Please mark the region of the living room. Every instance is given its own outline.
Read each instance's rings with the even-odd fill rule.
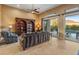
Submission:
[[[69,54],[67,55],[71,54],[69,55],[77,54],[77,52],[79,49],[79,42],[76,42],[72,40],[65,40],[65,19],[64,15],[66,14],[67,16],[71,14],[75,14],[74,15],[78,14],[79,17],[79,4],[1,4],[0,7],[0,34],[1,32],[0,39],[0,54],[27,54],[25,55],[29,54],[29,55],[31,54],[40,55],[38,54],[43,55],[58,55],[62,54],[64,55]],[[44,26],[43,20],[50,20],[50,17],[58,17],[58,25],[57,30],[58,28],[57,32],[58,31],[57,37],[53,37],[50,32],[50,23],[47,22],[48,23],[46,27],[45,24]],[[79,38],[79,30],[77,34],[76,33],[78,40]],[[76,10],[73,9],[75,8]],[[39,53],[37,52],[40,51]],[[71,10],[72,9],[74,10]],[[44,51],[41,51],[42,50]],[[6,52],[3,52],[4,51]]]

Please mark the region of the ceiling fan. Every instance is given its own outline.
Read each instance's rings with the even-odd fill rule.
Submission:
[[[32,13],[35,14],[39,14],[39,10],[38,12],[39,8],[34,8],[34,5],[32,3],[32,9],[30,10],[29,8],[27,11]]]
[[[32,9],[32,13],[37,13],[35,14],[39,13],[38,9],[34,9],[33,11]]]

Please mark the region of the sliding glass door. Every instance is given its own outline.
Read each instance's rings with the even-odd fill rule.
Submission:
[[[46,32],[50,32],[50,19],[43,19],[42,23],[43,21],[43,31]]]
[[[50,31],[53,37],[58,37],[58,18],[57,17],[53,17],[51,18],[50,19],[50,25],[51,31]]]
[[[65,30],[65,36],[67,40],[76,41],[74,42],[79,42],[79,13],[77,12],[73,12],[75,13],[70,13],[66,15],[65,16],[65,21],[66,19],[65,23],[66,21]]]
[[[49,17],[51,18],[47,18],[43,19],[43,31],[47,31],[50,32],[52,37],[58,37],[58,18],[56,17]]]

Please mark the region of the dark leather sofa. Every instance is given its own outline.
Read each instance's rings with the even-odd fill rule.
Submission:
[[[18,41],[18,35],[12,32],[8,31],[3,31],[2,30],[1,35],[4,39],[6,44],[7,43],[13,43]]]
[[[49,41],[50,37],[50,33],[48,32],[34,32],[32,33],[27,33],[23,34],[23,40],[21,41],[21,45],[24,50],[25,50],[25,49],[30,47],[44,42]]]

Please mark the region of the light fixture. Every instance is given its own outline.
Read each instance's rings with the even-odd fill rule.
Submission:
[[[9,28],[12,28],[12,25],[10,25]]]

